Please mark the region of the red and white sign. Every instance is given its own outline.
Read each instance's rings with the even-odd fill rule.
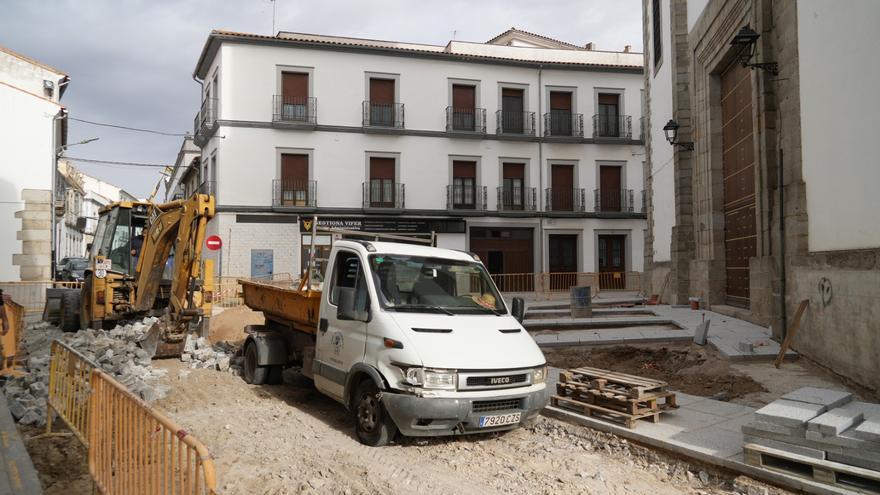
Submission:
[[[212,235],[207,238],[205,242],[206,246],[209,250],[219,250],[222,246],[222,241],[220,237],[216,235]]]

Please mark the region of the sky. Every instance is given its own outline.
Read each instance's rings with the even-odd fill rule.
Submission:
[[[72,78],[62,100],[73,118],[173,133],[192,132],[193,118],[199,107],[199,85],[192,78],[193,68],[212,28],[262,34],[273,34],[273,5],[275,12],[275,33],[280,30],[445,45],[450,39],[484,42],[512,26],[579,45],[592,41],[598,50],[620,50],[632,44],[634,51],[642,52],[641,0],[274,0],[227,0],[1,0],[0,44],[67,73]],[[70,121],[68,143],[96,137],[100,140],[67,149],[69,157],[173,165],[183,138],[114,129]],[[147,197],[160,179],[159,169],[74,163],[83,172],[115,184],[140,197]]]

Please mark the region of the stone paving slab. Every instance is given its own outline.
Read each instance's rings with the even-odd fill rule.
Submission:
[[[806,429],[803,427],[793,427],[780,425],[773,423],[762,421],[755,417],[755,421],[746,425],[742,429],[743,433],[753,435],[762,436],[765,434],[771,434],[784,436],[805,438]]]
[[[824,435],[838,435],[863,420],[863,412],[852,410],[846,410],[843,408],[835,408],[809,421],[807,425],[807,430],[817,431]]]
[[[826,451],[823,449],[817,449],[804,446],[796,445],[790,443],[757,436],[747,435],[743,435],[743,443],[752,443],[779,450],[820,460],[826,460]]]
[[[780,399],[773,402],[755,412],[756,419],[760,421],[786,426],[795,427],[800,427],[805,425],[808,421],[825,412],[826,407],[822,405]]]
[[[852,430],[852,434],[857,438],[874,442],[880,442],[880,416],[873,416],[866,419],[860,424]]]
[[[857,455],[830,452],[827,454],[828,460],[832,461],[855,466],[880,472],[880,460],[868,458],[865,454],[870,454],[868,453],[860,453]]]
[[[781,396],[781,399],[816,404],[824,406],[829,410],[839,407],[853,400],[853,395],[845,391],[812,387],[803,387]]]

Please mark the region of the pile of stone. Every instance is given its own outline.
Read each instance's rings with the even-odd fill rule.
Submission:
[[[805,387],[785,395],[780,399],[755,412],[755,421],[743,426],[744,443],[750,443],[814,459],[831,461],[880,472],[880,404],[867,403],[853,400],[852,394],[842,391],[809,387]]]
[[[180,358],[182,362],[189,363],[190,369],[211,369],[223,372],[229,372],[237,375],[241,374],[242,357],[236,357],[238,349],[235,345],[227,342],[219,342],[213,345],[204,337],[196,337],[189,335],[185,343],[184,351]]]

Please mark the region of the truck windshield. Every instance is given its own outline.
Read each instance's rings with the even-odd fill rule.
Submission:
[[[473,262],[436,258],[400,255],[386,255],[379,254],[370,256],[370,265],[373,278],[378,291],[380,304],[385,309],[398,311],[439,312],[446,313],[482,313],[505,314],[506,308],[491,279],[481,264]]]

